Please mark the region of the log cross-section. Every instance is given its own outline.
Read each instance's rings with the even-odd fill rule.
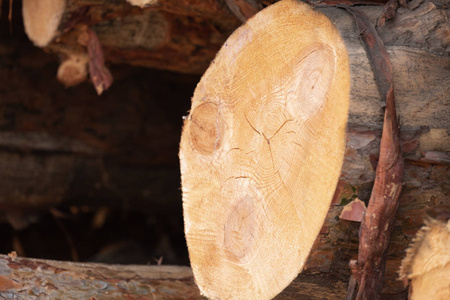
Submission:
[[[406,282],[411,281],[409,299],[415,300],[426,299],[444,300],[450,298],[450,206],[442,209],[436,209],[430,213],[435,214],[436,219],[431,217],[425,220],[425,225],[417,233],[410,247],[407,251],[407,256],[403,259],[400,271],[400,277]]]
[[[280,2],[258,13],[228,39],[198,85],[193,96],[191,112],[185,122],[180,147],[185,232],[192,266],[196,282],[204,295],[214,299],[269,299],[283,290],[301,271],[326,215],[337,183],[343,159],[349,99],[349,67],[346,49],[340,35],[328,18],[300,2],[288,0]]]

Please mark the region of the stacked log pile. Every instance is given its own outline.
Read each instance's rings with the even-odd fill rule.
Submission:
[[[177,156],[182,117],[187,114],[194,86],[226,39],[241,23],[228,8],[224,1],[155,1],[142,8],[123,1],[103,0],[74,0],[68,1],[55,39],[42,50],[33,49],[21,34],[10,37],[7,10],[2,10],[2,37],[8,42],[0,45],[0,77],[0,146],[0,217],[21,229],[29,213],[35,214],[59,205],[110,205],[117,208],[182,213]],[[399,8],[396,17],[377,29],[387,48],[392,62],[403,153],[405,160],[404,184],[388,255],[383,295],[392,299],[405,299],[408,290],[398,278],[398,270],[408,245],[421,226],[427,208],[446,207],[450,204],[450,98],[450,31],[448,6],[438,1],[424,1],[411,9]],[[331,299],[343,299],[350,271],[348,261],[357,257],[359,223],[339,218],[345,206],[360,200],[367,203],[373,185],[378,158],[383,116],[383,109],[372,72],[353,20],[345,11],[333,7],[319,8],[338,28],[348,49],[351,73],[351,93],[346,153],[341,176],[331,207],[302,274],[280,296],[286,298],[298,296],[308,284],[314,289],[325,281],[334,283],[325,291]],[[88,82],[66,90],[56,79],[57,67],[56,57],[62,62],[77,55],[88,55],[86,46],[78,41],[88,29],[94,31],[99,39],[106,63],[114,78],[111,88],[98,98]],[[127,78],[121,64],[166,70],[185,74],[156,73],[150,78]],[[374,24],[384,9],[380,6],[365,6],[361,8]],[[10,292],[21,290],[16,285],[0,285]],[[11,21],[15,32],[21,29],[17,16]],[[11,264],[12,258],[2,257],[2,265]],[[264,7],[275,1],[256,1]]]

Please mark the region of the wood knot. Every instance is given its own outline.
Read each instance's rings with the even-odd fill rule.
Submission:
[[[231,212],[224,226],[224,246],[229,260],[239,263],[246,263],[252,259],[248,256],[253,252],[252,250],[257,242],[259,227],[257,210],[253,196],[247,195],[242,198],[232,207]]]
[[[209,155],[213,153],[221,147],[225,128],[223,119],[219,112],[219,108],[217,104],[210,102],[202,104],[195,109],[191,115],[190,122],[190,134],[195,150],[203,154]]]
[[[294,98],[289,100],[287,106],[288,110],[292,115],[297,116],[306,121],[317,116],[326,104],[329,90],[334,77],[335,65],[335,57],[332,48],[324,44],[314,44],[304,50],[303,48],[299,56],[302,58],[294,65],[293,72],[295,73],[288,76],[296,80],[290,84],[296,89],[293,92]]]

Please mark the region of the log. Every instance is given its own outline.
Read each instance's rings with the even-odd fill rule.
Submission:
[[[191,111],[184,124],[180,145],[180,153],[185,231],[191,265],[198,285],[203,295],[213,299],[270,299],[283,290],[301,271],[326,215],[334,192],[342,164],[349,99],[349,71],[347,52],[338,32],[326,17],[300,2],[286,0],[279,2],[260,12],[242,26],[227,40],[211,66],[203,76],[194,93]]]
[[[61,22],[60,33],[55,41],[48,46],[47,50],[57,53],[64,57],[70,56],[74,52],[82,52],[86,50],[79,43],[80,26],[87,25],[97,34],[102,44],[104,53],[108,62],[168,70],[179,72],[199,75],[203,73],[225,40],[240,23],[222,3],[214,0],[204,1],[177,1],[171,0],[151,1],[142,8],[138,6],[133,6],[125,1],[105,0],[96,0],[80,1],[72,0],[67,2],[67,7]]]
[[[2,205],[15,205],[15,191],[27,192],[20,209],[29,205],[36,214],[35,201],[38,197],[47,201],[42,207],[81,203],[93,205],[98,201],[103,205],[123,205],[152,213],[164,205],[169,210],[181,210],[179,191],[175,190],[179,185],[176,156],[181,116],[188,110],[189,100],[198,77],[138,70],[132,73],[125,66],[109,65],[116,80],[110,91],[98,98],[88,85],[82,84],[75,88],[63,89],[54,78],[58,65],[51,56],[29,46],[20,34],[19,14],[13,13],[14,36],[9,34],[7,1],[3,1],[0,53],[0,76],[11,80],[0,80],[0,129],[17,137],[5,140],[0,150],[4,159],[16,158],[2,174],[9,177],[9,197],[2,197]],[[442,206],[450,201],[450,150],[448,94],[449,60],[447,9],[437,1],[426,1],[412,10],[399,8],[395,20],[387,21],[384,28],[378,30],[391,56],[401,130],[402,149],[405,160],[405,181],[387,259],[383,296],[387,299],[406,299],[407,290],[399,280],[397,272],[406,248],[422,225],[425,208]],[[334,8],[321,9],[340,31],[349,52],[351,73],[351,99],[344,166],[331,207],[300,277],[315,273],[332,274],[344,292],[335,299],[343,299],[349,274],[348,261],[357,257],[359,223],[338,219],[346,204],[357,199],[367,203],[373,183],[378,158],[383,110],[368,61],[360,43],[354,22],[345,12]],[[67,1],[72,12],[88,5],[87,16],[106,30],[115,23],[114,31],[118,32],[120,21],[106,22],[117,17],[138,16],[155,13],[169,20],[171,30],[164,43],[181,42],[170,51],[163,47],[143,49],[133,44],[119,46],[103,45],[107,63],[124,63],[193,74],[203,73],[217,50],[235,27],[240,24],[231,14],[218,12],[219,6],[212,5],[213,1],[178,2],[179,6],[165,6],[142,9],[112,0],[107,6],[97,0]],[[95,189],[98,185],[100,162],[106,157],[109,165],[117,168],[114,177],[121,176],[125,180],[130,171],[141,187],[126,188],[131,181],[125,181],[113,192],[107,188]],[[42,193],[38,172],[19,172],[31,160],[41,165],[44,157],[50,160],[57,176],[48,177],[54,190],[67,191],[59,194]],[[68,38],[72,31],[60,35],[47,49],[66,56],[57,47],[63,45],[75,52],[76,41]],[[150,173],[173,165],[173,175],[161,178],[161,184],[148,189]],[[71,162],[73,157],[84,165],[95,165],[95,169],[85,168],[67,168],[68,163],[60,163],[62,149]],[[379,7],[361,7],[374,24],[383,10]],[[68,189],[60,176],[67,179],[78,178],[80,190]],[[142,128],[152,128],[161,123],[168,124],[162,134],[150,130],[142,133]],[[46,142],[50,139],[53,145],[72,144],[73,151],[59,145],[53,152]],[[111,33],[110,40],[122,41]],[[14,8],[20,7],[21,2],[14,1]],[[175,92],[174,85],[183,92]],[[173,194],[166,199],[167,191]],[[95,154],[86,154],[93,149]]]
[[[56,35],[60,22],[65,10],[66,0],[45,0],[41,1],[23,0],[22,11],[24,22],[25,31],[30,39],[36,46],[43,47],[48,45]]]
[[[144,9],[127,3],[108,0],[69,1],[61,26],[63,33],[45,49],[58,54],[65,59],[75,53],[86,51],[78,42],[80,32],[79,27],[86,24],[92,28],[99,37],[107,62],[118,64],[127,64],[168,70],[192,74],[203,74],[213,58],[226,39],[240,24],[227,8],[213,1],[195,1],[190,5],[170,0],[158,1],[158,5],[153,3]],[[448,45],[448,25],[445,6],[425,0],[424,3],[411,10],[400,8],[394,21],[388,21],[384,27],[379,30],[379,35],[385,43],[390,54],[393,67],[401,125],[414,128],[427,125],[432,128],[448,128],[447,110],[443,109],[448,88],[442,81],[450,75],[447,66],[450,51]],[[351,101],[349,119],[351,124],[380,128],[382,123],[382,111],[376,84],[363,48],[359,40],[356,27],[352,19],[345,12],[335,8],[318,8],[329,17],[339,30],[346,44],[350,60],[351,75]],[[384,9],[377,6],[360,7],[374,24]]]
[[[450,206],[445,210],[437,211],[437,218],[428,218],[425,223],[425,226],[418,231],[410,247],[407,251],[407,256],[403,259],[400,271],[400,277],[407,282],[411,279],[410,292],[410,299],[431,299],[442,300],[450,298],[450,255],[449,251],[450,247]]]
[[[130,265],[126,266],[89,263],[76,263],[34,259],[19,258],[14,255],[0,255],[0,297],[11,299],[40,299],[44,298],[53,299],[178,299],[202,299],[194,282],[190,267],[174,266],[150,266]]]
[[[13,254],[7,255],[0,255],[0,297],[11,299],[40,299],[44,297],[54,299],[178,299],[204,299],[194,282],[193,274],[189,267],[181,266],[171,266],[111,265],[95,263],[78,263],[17,257]],[[332,300],[338,300],[345,291],[345,285],[332,275],[316,274],[300,275],[289,288],[275,298],[279,300],[297,299],[302,295],[312,300],[318,300],[326,298]]]

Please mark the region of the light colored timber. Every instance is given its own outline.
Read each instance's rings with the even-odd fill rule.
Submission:
[[[180,147],[185,232],[194,276],[202,294],[212,299],[270,299],[283,290],[300,272],[326,216],[340,172],[344,153],[346,125],[349,101],[349,65],[346,49],[340,35],[328,18],[299,1],[285,0],[273,5],[259,13],[232,34],[200,81],[194,93],[191,110],[184,124]]]
[[[80,52],[82,53],[76,53],[72,54],[65,60],[61,63],[58,69],[57,73],[57,77],[58,81],[62,83],[67,87],[71,87],[79,84],[85,81],[87,77],[88,63],[89,59],[87,54]]]
[[[450,220],[442,221],[432,219],[427,221],[425,226],[418,232],[414,241],[411,246],[407,251],[407,254],[402,263],[400,271],[400,278],[407,280],[411,280],[410,295],[410,299],[415,300],[425,299],[442,300],[450,299]]]
[[[25,30],[26,33],[29,38],[36,46],[43,47],[49,44],[55,36],[66,6],[66,0],[22,0],[22,12]]]

